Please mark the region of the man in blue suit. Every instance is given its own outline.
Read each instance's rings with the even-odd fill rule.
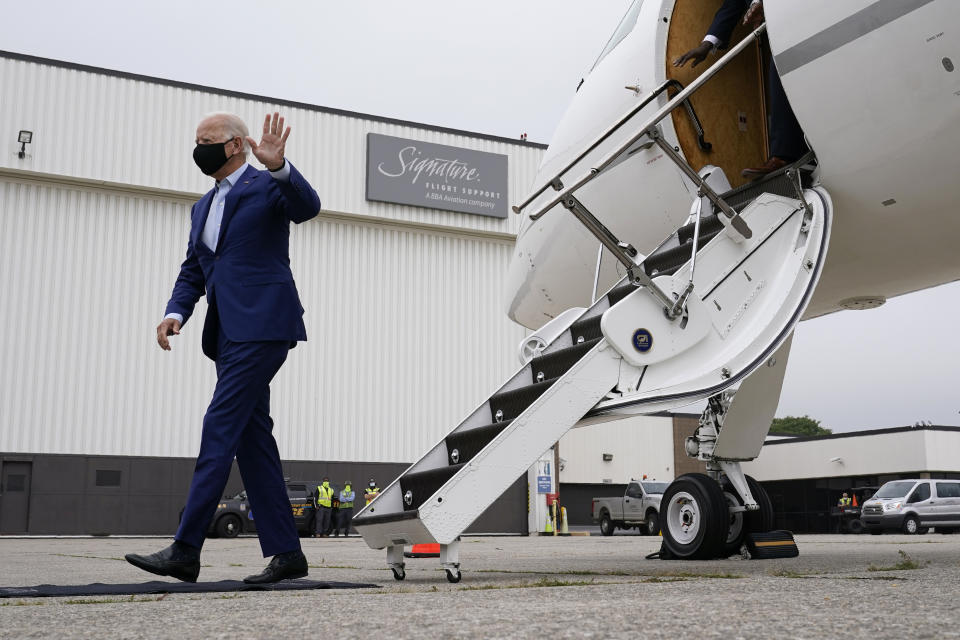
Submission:
[[[262,573],[244,579],[249,583],[265,583],[306,576],[308,570],[295,527],[269,412],[269,384],[298,340],[306,340],[302,308],[289,264],[289,224],[305,222],[318,214],[321,205],[316,192],[283,155],[290,130],[278,113],[266,117],[260,144],[249,136],[244,122],[236,115],[218,112],[203,119],[197,128],[194,160],[202,172],[216,179],[215,187],[192,207],[187,253],[163,319],[156,331],[160,348],[170,350],[168,337],[179,334],[201,295],[207,294],[208,309],[202,333],[203,352],[216,363],[217,385],[203,421],[201,445],[187,502],[172,546],[148,556],[127,554],[127,561],[149,572],[195,583],[200,569],[200,550],[228,478],[235,457],[256,519],[262,553],[273,559]],[[258,171],[246,162],[247,148],[269,171]]]
[[[742,176],[756,180],[799,159],[809,150],[801,127],[792,110],[771,55],[768,65],[768,87],[770,98],[770,152],[768,160],[762,166],[743,169]],[[762,0],[724,0],[701,44],[674,60],[674,66],[682,66],[689,60],[693,61],[691,67],[697,66],[712,50],[726,48],[734,30],[742,16],[744,24],[757,28],[764,20]]]

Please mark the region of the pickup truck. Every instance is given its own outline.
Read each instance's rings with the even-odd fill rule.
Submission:
[[[661,498],[669,483],[648,481],[630,481],[623,497],[603,497],[593,498],[591,510],[593,522],[600,525],[601,533],[605,536],[613,535],[616,528],[626,529],[637,528],[644,535],[656,535],[660,532],[659,515]]]

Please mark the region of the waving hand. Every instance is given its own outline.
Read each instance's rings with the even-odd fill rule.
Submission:
[[[285,143],[292,129],[288,126],[284,132],[284,118],[280,117],[278,112],[275,112],[272,117],[268,114],[265,118],[261,140],[259,144],[251,137],[246,138],[255,157],[269,170],[273,171],[282,168],[284,164]]]

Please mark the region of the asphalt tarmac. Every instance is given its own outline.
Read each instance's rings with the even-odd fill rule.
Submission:
[[[283,637],[392,638],[672,638],[960,638],[960,535],[931,534],[920,536],[797,536],[801,557],[787,560],[660,561],[643,558],[659,548],[659,538],[632,536],[599,537],[465,537],[461,544],[462,582],[449,584],[436,559],[407,559],[406,579],[399,583],[385,566],[385,552],[369,549],[359,537],[303,540],[312,579],[379,584],[377,589],[104,597],[0,599],[0,638],[276,638]],[[171,542],[162,538],[0,538],[0,586],[146,582],[157,578],[124,562],[125,552],[153,553]],[[200,581],[239,579],[266,566],[255,538],[208,541],[203,551]]]

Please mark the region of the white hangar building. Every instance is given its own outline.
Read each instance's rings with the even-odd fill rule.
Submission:
[[[291,264],[303,302],[309,341],[294,348],[272,387],[275,430],[288,476],[312,480],[328,474],[336,485],[349,478],[362,487],[372,475],[382,487],[438,440],[518,366],[516,348],[526,331],[506,318],[501,287],[519,221],[507,205],[530,186],[543,152],[543,145],[0,52],[0,131],[8,132],[0,159],[0,308],[2,368],[0,375],[0,533],[165,533],[174,531],[199,445],[201,420],[215,383],[214,366],[200,351],[203,300],[168,354],[159,350],[154,336],[186,250],[190,206],[213,185],[193,164],[194,130],[204,113],[221,110],[240,113],[256,137],[265,113],[279,110],[293,128],[286,154],[319,192],[323,208],[317,219],[291,227]],[[439,155],[434,144],[453,148],[466,164],[480,165],[494,179],[474,188],[453,188],[411,161]],[[526,526],[526,485],[520,481],[505,497],[516,509],[500,509],[486,529],[518,530]],[[368,163],[385,168],[380,176],[368,176]],[[227,488],[240,489],[236,473]]]

